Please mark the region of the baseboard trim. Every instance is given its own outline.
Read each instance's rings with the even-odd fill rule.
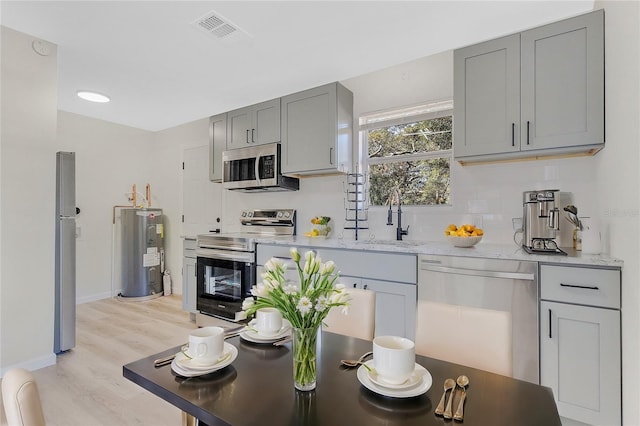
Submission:
[[[100,293],[76,299],[76,304],[82,304],[86,303],[100,300],[104,299],[111,298],[111,292],[102,292],[104,293]]]
[[[0,373],[3,377],[5,373],[14,368],[23,368],[29,371],[33,371],[56,364],[56,355],[53,353],[47,355],[19,363],[4,367],[0,370]]]

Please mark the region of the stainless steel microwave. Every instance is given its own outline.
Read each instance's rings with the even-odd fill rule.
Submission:
[[[281,147],[279,143],[272,143],[231,150],[223,152],[223,187],[227,189],[248,192],[299,190],[299,179],[281,175]]]

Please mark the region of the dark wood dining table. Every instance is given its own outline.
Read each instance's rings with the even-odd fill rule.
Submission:
[[[524,426],[562,426],[550,388],[473,368],[416,355],[416,362],[426,368],[432,377],[433,384],[425,394],[408,398],[393,398],[377,394],[364,387],[357,378],[357,368],[348,369],[340,365],[340,359],[355,359],[372,348],[372,342],[322,331],[319,341],[317,360],[317,386],[314,391],[302,392],[294,389],[291,342],[279,347],[246,342],[238,337],[226,340],[238,349],[238,356],[229,366],[210,374],[188,378],[177,375],[169,365],[155,368],[153,360],[179,352],[179,346],[123,366],[123,376],[199,420],[201,425],[409,425]],[[464,420],[460,422],[436,416],[434,411],[443,393],[443,384],[446,378],[454,378],[464,374],[470,379],[464,410]]]

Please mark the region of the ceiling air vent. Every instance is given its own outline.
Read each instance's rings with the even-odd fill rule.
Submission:
[[[236,39],[240,36],[243,37],[248,37],[247,33],[231,22],[217,13],[212,11],[193,22],[193,25],[203,32],[204,32],[217,39],[231,40]]]

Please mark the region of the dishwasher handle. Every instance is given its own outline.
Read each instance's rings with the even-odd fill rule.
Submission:
[[[486,270],[480,270],[460,268],[455,268],[443,266],[438,266],[426,263],[421,263],[420,268],[421,270],[451,274],[462,275],[485,277],[492,278],[511,279],[532,281],[536,278],[533,273],[510,272]]]

